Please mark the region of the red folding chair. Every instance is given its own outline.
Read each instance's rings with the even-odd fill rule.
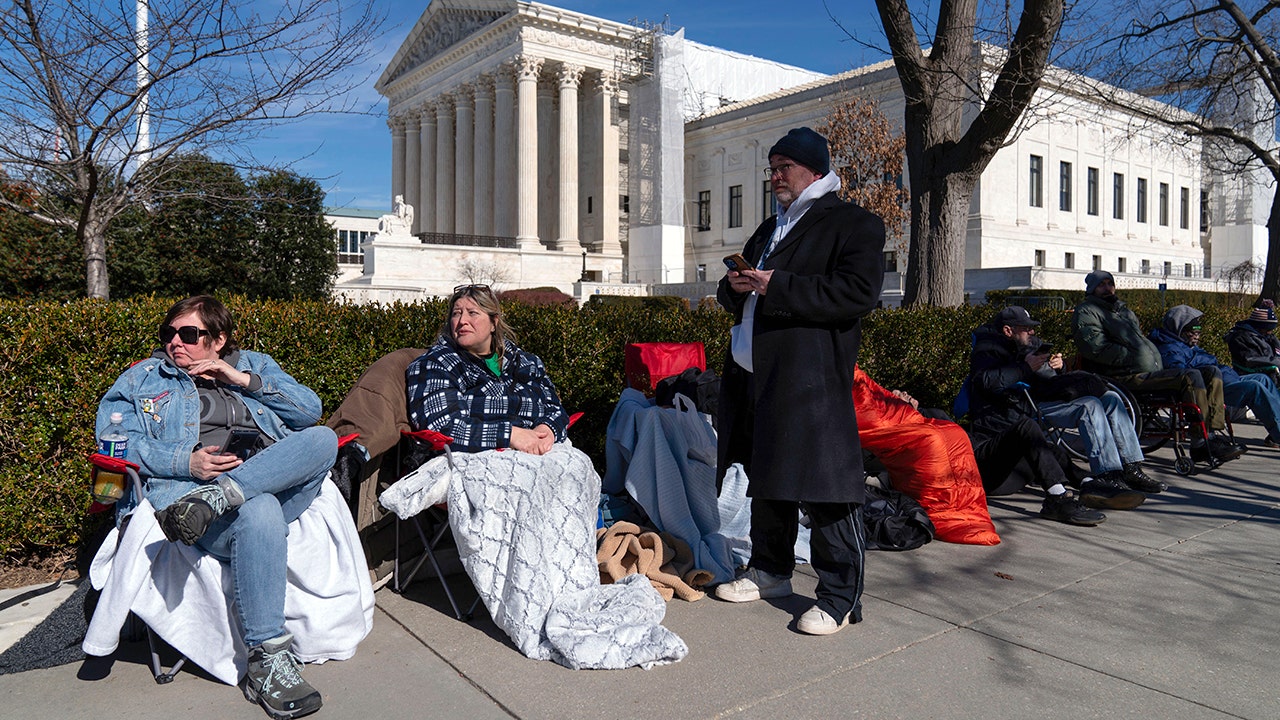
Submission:
[[[447,503],[440,503],[407,520],[402,520],[397,516],[395,523],[395,553],[392,588],[397,594],[403,593],[425,562],[429,562],[443,589],[457,619],[466,622],[470,621],[480,600],[478,596],[464,613],[460,607],[437,558],[436,550],[450,533]],[[433,430],[425,429],[417,431],[402,431],[397,467],[402,477],[410,468],[403,468],[403,449],[407,443],[420,442],[429,446],[434,453],[443,452],[451,469],[455,467],[450,447],[453,438]],[[423,547],[423,553],[407,572],[402,557],[404,551],[401,535],[401,524],[411,523]],[[425,519],[430,529],[422,526]]]

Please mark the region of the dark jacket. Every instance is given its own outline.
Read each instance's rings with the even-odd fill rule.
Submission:
[[[766,260],[763,269],[774,271],[766,294],[756,301],[752,350],[753,374],[742,369],[727,352],[721,390],[718,470],[722,475],[732,462],[742,462],[749,476],[749,496],[766,499],[823,502],[863,502],[864,478],[852,392],[861,334],[860,318],[876,307],[883,280],[884,223],[879,217],[830,193],[817,199]],[[776,217],[766,220],[748,240],[742,254],[756,265],[775,227]],[[747,294],[734,292],[725,277],[719,285],[718,300],[740,323]],[[748,391],[754,401],[754,431],[747,428]]]
[[[1178,305],[1168,310],[1163,319],[1162,326],[1153,330],[1150,334],[1150,339],[1158,348],[1165,368],[1179,368],[1192,369],[1206,367],[1216,367],[1220,370],[1224,385],[1238,382],[1240,378],[1237,372],[1228,366],[1221,364],[1216,356],[1201,347],[1188,344],[1182,337],[1183,331],[1190,325],[1203,316],[1202,312],[1185,305]]]
[[[1088,296],[1075,309],[1073,320],[1074,337],[1085,370],[1111,376],[1124,376],[1157,371],[1162,368],[1159,350],[1144,336],[1136,315],[1120,300],[1110,303],[1095,296]]]
[[[1033,345],[1026,348],[1019,348],[1016,342],[1002,333],[1002,326],[993,321],[979,327],[974,333],[974,344],[970,361],[969,394],[970,432],[976,452],[981,445],[996,439],[1023,417],[1033,416],[1034,411],[1023,392],[1016,387],[1018,383],[1024,383],[1030,388],[1045,378],[1031,369],[1024,359],[1027,353],[1042,341],[1033,337]],[[1046,364],[1041,370],[1053,371]]]
[[[1274,365],[1280,365],[1280,341],[1272,334],[1263,332],[1252,322],[1245,320],[1238,323],[1224,335],[1233,364],[1248,368],[1263,368]]]

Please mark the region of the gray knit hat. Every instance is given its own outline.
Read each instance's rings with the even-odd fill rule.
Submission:
[[[1086,276],[1085,281],[1087,294],[1092,295],[1098,284],[1105,280],[1109,280],[1114,284],[1114,277],[1110,272],[1103,270],[1094,270]]]
[[[793,128],[781,139],[770,148],[768,156],[781,155],[796,161],[821,175],[825,175],[830,172],[830,158],[827,139],[808,127]]]

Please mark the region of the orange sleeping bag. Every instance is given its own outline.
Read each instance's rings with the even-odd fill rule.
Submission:
[[[992,546],[1001,542],[989,516],[985,493],[967,433],[957,423],[924,417],[908,403],[897,398],[856,367],[853,392],[860,440],[863,448],[872,452],[887,468],[893,488],[905,493],[920,503],[935,526],[937,538],[949,542]]]

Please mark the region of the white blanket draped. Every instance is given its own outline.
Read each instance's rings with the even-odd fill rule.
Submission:
[[[234,685],[247,669],[247,649],[227,590],[232,582],[230,566],[190,546],[167,541],[154,517],[154,509],[145,499],[134,512],[121,541],[118,530],[112,530],[91,565],[90,580],[102,593],[81,648],[90,655],[106,656],[116,651],[125,619],[131,610],[176,650],[223,682]],[[288,527],[288,582],[285,599],[285,629],[294,635],[294,651],[305,663],[352,658],[358,645],[372,629],[374,594],[354,523],[337,488],[327,479],[310,507]]]
[[[573,669],[616,669],[639,665],[643,667],[678,661],[689,652],[683,640],[661,625],[666,605],[644,576],[633,575],[614,585],[600,585],[596,554],[595,529],[600,480],[587,456],[567,443],[557,443],[547,455],[538,456],[512,450],[453,455],[454,469],[445,457],[437,457],[388,488],[380,498],[382,504],[405,520],[448,497],[450,522],[463,565],[495,623],[506,632],[518,649],[529,658],[552,660]]]

